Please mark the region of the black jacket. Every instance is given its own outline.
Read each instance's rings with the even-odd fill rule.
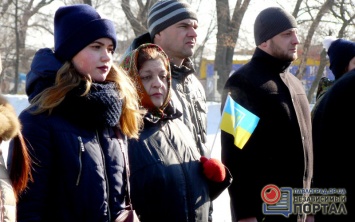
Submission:
[[[231,97],[242,106],[260,118],[258,125],[242,150],[234,145],[234,137],[222,130],[221,137],[222,160],[229,169],[235,179],[229,190],[232,207],[232,215],[236,215],[238,219],[249,217],[262,217],[262,205],[261,192],[264,186],[274,184],[280,187],[304,188],[310,187],[313,169],[313,162],[310,112],[308,100],[301,82],[293,75],[287,71],[290,62],[281,61],[271,56],[258,48],[257,48],[251,60],[235,72],[226,82],[222,101],[225,101],[227,94],[231,92]]]
[[[193,134],[193,135],[201,154],[207,156],[209,153],[206,146],[207,138],[207,108],[205,91],[201,83],[194,74],[195,72],[192,61],[188,58],[184,60],[182,67],[178,67],[172,63],[170,63],[171,67],[172,81],[172,87],[174,91],[172,94],[172,100],[175,107],[182,112],[183,115],[181,119]],[[152,42],[149,33],[146,33],[136,38],[126,51],[126,54],[135,49],[142,44]]]
[[[354,167],[353,150],[355,146],[354,141],[354,130],[355,120],[354,116],[355,110],[351,101],[355,93],[355,68],[334,82],[334,84],[329,88],[320,101],[317,109],[315,109],[312,123],[313,127],[314,157],[314,186],[318,188],[327,189],[334,188],[339,189],[343,188],[346,189],[346,206],[348,215],[327,215],[320,212],[315,217],[316,221],[339,221],[346,222],[355,221],[355,185],[354,181],[351,177]],[[327,195],[325,196],[337,196],[339,195]],[[336,206],[339,206],[337,202]]]
[[[140,136],[139,140],[129,140],[129,146],[128,150],[129,154],[131,195],[133,206],[136,210],[142,222],[208,222],[210,204],[223,190],[229,186],[232,180],[228,170],[226,179],[220,183],[209,181],[204,175],[199,153],[191,134],[188,130],[184,123],[179,120],[181,113],[169,105],[165,110],[165,114],[162,118],[158,118],[148,113],[145,117],[144,128]]]

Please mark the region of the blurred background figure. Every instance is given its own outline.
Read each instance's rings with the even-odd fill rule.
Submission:
[[[318,85],[316,97],[316,102],[312,110],[312,119],[316,109],[317,109],[318,105],[324,94],[331,86],[334,82],[340,78],[346,73],[351,70],[355,68],[355,42],[343,39],[339,39],[329,36],[324,39],[323,43],[323,47],[327,50],[327,54],[329,59],[330,66],[329,67],[333,74],[335,79],[331,80],[326,77],[322,77]]]
[[[31,177],[30,167],[31,163],[24,140],[20,131],[21,125],[13,107],[8,102],[0,93],[0,145],[3,141],[7,141],[13,138],[14,148],[14,153],[12,156],[12,160],[15,165],[9,173],[5,164],[1,148],[0,151],[0,222],[16,222],[16,202],[18,197],[25,189],[27,185],[27,182]]]

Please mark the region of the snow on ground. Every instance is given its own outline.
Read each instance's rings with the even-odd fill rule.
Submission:
[[[220,143],[220,132],[219,128],[220,118],[220,103],[212,102],[208,102],[208,113],[207,128],[208,140],[207,144],[209,148],[213,147],[211,157],[216,158],[220,160],[220,154],[221,150]],[[229,203],[229,195],[227,189],[213,202],[213,209],[214,207],[213,216],[213,222],[231,222],[230,210]],[[22,110],[28,106],[28,101],[26,95],[4,95],[8,100],[14,107],[16,112],[18,116]],[[3,155],[6,162],[7,153],[8,141],[4,141],[0,146],[3,152]]]
[[[207,131],[208,137],[207,142],[208,148],[212,148],[212,152],[211,157],[216,158],[220,160],[221,156],[220,133],[219,127],[220,123],[220,103],[212,102],[208,102],[207,125]],[[231,222],[230,206],[229,202],[230,200],[229,196],[227,188],[217,199],[213,201],[213,222]]]

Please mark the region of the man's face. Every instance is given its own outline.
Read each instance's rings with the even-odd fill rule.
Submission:
[[[292,28],[280,33],[267,41],[266,40],[266,44],[265,51],[271,55],[279,59],[287,61],[293,61],[297,59],[297,45],[300,43],[298,39],[297,30],[296,28]]]
[[[175,64],[179,66],[185,58],[192,56],[193,54],[196,43],[197,34],[196,30],[198,27],[198,22],[193,19],[186,19],[178,22],[168,27],[162,31],[155,35],[154,42],[156,44],[163,48],[163,49],[169,57],[170,60]]]

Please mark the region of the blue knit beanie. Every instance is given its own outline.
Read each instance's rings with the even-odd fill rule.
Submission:
[[[148,13],[148,18],[147,20],[148,24],[148,28],[152,41],[156,34],[170,26],[182,20],[187,19],[192,19],[197,20],[197,16],[195,12],[192,8],[190,4],[185,1],[181,0],[162,0],[155,3],[150,9]]]
[[[256,18],[254,25],[254,33],[255,43],[257,47],[262,43],[272,38],[282,32],[292,28],[297,28],[297,23],[294,17],[289,13],[283,9],[278,7],[270,7],[261,11]]]
[[[339,79],[345,72],[346,69],[349,64],[350,60],[354,58],[355,56],[355,44],[354,42],[343,39],[338,39],[331,43],[331,44],[327,52],[327,53],[329,57],[330,66],[329,67],[333,74],[335,78],[335,79]]]
[[[97,39],[106,37],[112,39],[114,48],[116,48],[117,41],[115,28],[113,22],[107,19],[102,19],[96,10],[92,6],[85,4],[76,4],[74,5],[61,7],[56,11],[54,19],[54,29],[55,51],[56,57],[63,62],[71,60],[78,52]]]

